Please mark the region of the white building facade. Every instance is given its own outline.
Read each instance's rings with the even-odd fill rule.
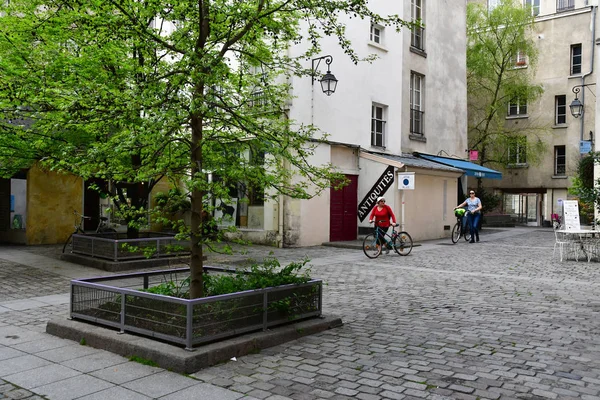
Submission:
[[[265,202],[257,225],[240,226],[242,234],[253,241],[288,247],[318,245],[329,241],[353,240],[371,229],[368,214],[377,196],[384,195],[395,213],[398,221],[414,240],[432,239],[448,236],[455,220],[452,210],[458,201],[459,181],[464,171],[413,156],[413,152],[443,155],[465,159],[467,146],[466,75],[466,5],[463,1],[451,4],[422,0],[399,2],[375,0],[371,3],[372,10],[382,15],[397,14],[405,20],[422,19],[425,28],[396,32],[393,28],[374,25],[368,20],[347,19],[347,32],[355,50],[362,57],[375,53],[379,58],[373,63],[362,62],[356,65],[340,50],[336,38],[327,38],[322,42],[323,56],[331,56],[333,60],[329,67],[339,81],[335,93],[328,97],[322,92],[318,79],[313,83],[310,77],[293,79],[293,97],[289,110],[289,119],[300,124],[312,124],[328,135],[327,142],[319,145],[311,162],[318,166],[330,162],[346,175],[351,184],[338,191],[328,190],[309,200],[299,200],[282,197],[276,202]],[[320,61],[318,72],[323,75],[328,70],[324,59]],[[290,49],[291,56],[301,53],[302,47]],[[414,189],[401,190],[405,183],[414,184]]]

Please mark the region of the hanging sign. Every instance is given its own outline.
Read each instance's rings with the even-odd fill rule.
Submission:
[[[402,173],[398,173],[398,189],[401,190],[414,190],[415,179],[414,172],[404,172]]]
[[[392,185],[394,181],[394,166],[388,166],[384,172],[377,181],[360,203],[358,207],[358,216],[361,223],[369,213],[375,204],[378,197],[383,195]]]
[[[478,159],[478,151],[476,150],[469,150],[469,160],[472,161],[477,161]]]

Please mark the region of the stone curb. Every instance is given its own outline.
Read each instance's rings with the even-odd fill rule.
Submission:
[[[176,372],[190,374],[210,366],[229,360],[233,357],[239,357],[306,336],[344,325],[340,317],[334,316],[322,316],[270,329],[265,332],[256,332],[196,347],[193,351],[188,351],[182,348],[155,340],[126,333],[121,334],[117,331],[84,322],[62,318],[49,321],[46,328],[46,332],[52,335],[78,342],[84,341],[86,345],[118,354],[125,357],[136,356],[143,359],[152,361],[162,368]]]

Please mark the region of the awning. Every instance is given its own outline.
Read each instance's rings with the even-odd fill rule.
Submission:
[[[502,173],[464,160],[446,157],[436,156],[419,153],[414,153],[417,155],[428,160],[463,170],[467,176],[472,176],[478,178],[502,179]]]

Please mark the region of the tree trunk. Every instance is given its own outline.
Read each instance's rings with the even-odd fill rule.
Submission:
[[[203,202],[203,193],[194,183],[191,192],[191,233],[190,238],[191,248],[190,271],[190,299],[198,298],[203,296],[203,252],[201,240]],[[191,155],[191,165],[192,181],[197,180],[202,173],[202,149],[201,145],[202,137],[202,118],[194,114],[191,119],[192,140]]]

